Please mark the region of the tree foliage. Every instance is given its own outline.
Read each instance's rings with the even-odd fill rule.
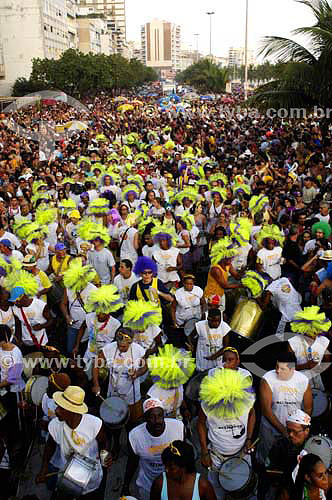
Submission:
[[[226,87],[226,84],[229,78],[229,74],[227,68],[221,68],[219,67],[208,59],[203,59],[193,64],[177,75],[176,80],[180,83],[184,83],[192,86],[200,92],[208,92],[219,93],[224,91]]]
[[[267,82],[277,77],[279,68],[279,64],[273,64],[267,61],[262,64],[256,65],[249,65],[248,70],[248,80],[251,82],[256,82],[260,83]],[[245,66],[243,65],[239,67],[234,67],[230,66],[228,69],[232,79],[240,79],[243,83],[245,79]]]
[[[18,96],[41,90],[59,89],[68,94],[79,97],[89,94],[95,94],[101,91],[110,92],[116,92],[123,89],[130,89],[149,81],[157,80],[157,75],[152,68],[148,68],[136,59],[128,60],[117,54],[108,56],[103,54],[84,54],[72,48],[63,53],[60,59],[33,59],[32,71],[29,79],[17,78],[12,90],[13,95]]]
[[[310,27],[305,27],[294,30],[293,34],[305,36],[307,42],[304,46],[294,40],[275,36],[268,36],[263,39],[261,54],[267,57],[273,56],[278,59],[280,63],[277,68],[277,73],[274,80],[257,89],[250,103],[264,109],[272,107],[277,108],[304,108],[311,109],[316,105],[324,108],[329,107],[332,101],[332,0],[295,0],[310,8],[315,18],[315,24]]]

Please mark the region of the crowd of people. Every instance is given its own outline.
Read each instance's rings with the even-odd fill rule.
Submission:
[[[46,483],[50,499],[103,499],[112,468],[123,452],[128,455],[125,472],[118,488],[119,497],[143,500],[211,500],[233,498],[268,500],[311,500],[331,498],[332,478],[331,377],[329,348],[332,314],[332,249],[331,245],[332,159],[331,127],[324,119],[284,120],[237,112],[231,117],[224,113],[225,98],[208,101],[193,99],[179,110],[169,99],[167,106],[150,98],[110,98],[105,95],[83,101],[90,114],[59,102],[30,105],[0,117],[0,473],[3,499],[15,495],[21,474],[37,441],[45,444],[37,484]],[[87,127],[60,134],[55,131],[73,120],[85,121]],[[226,98],[234,110],[241,102],[241,96]],[[29,132],[45,136],[39,144],[29,137]],[[20,135],[14,123],[26,129]],[[53,136],[44,123],[52,124]]]

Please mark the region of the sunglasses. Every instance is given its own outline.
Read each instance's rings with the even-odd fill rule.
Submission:
[[[154,273],[151,271],[145,271],[141,273],[143,274],[141,275],[150,275]]]

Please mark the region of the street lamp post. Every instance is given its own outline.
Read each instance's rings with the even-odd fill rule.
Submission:
[[[213,15],[216,13],[213,11],[205,13],[209,16],[210,22],[210,54],[212,57],[212,15]]]
[[[246,13],[245,34],[245,73],[244,92],[244,96],[245,100],[247,100],[248,94],[248,22],[249,4],[249,0],[246,0]]]
[[[198,37],[201,35],[198,33],[194,33],[194,35],[196,38],[196,57],[197,61],[199,60],[199,56],[198,43]]]

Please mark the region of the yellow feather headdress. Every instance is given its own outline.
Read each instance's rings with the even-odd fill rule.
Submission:
[[[152,377],[156,385],[165,389],[170,389],[179,387],[187,382],[194,372],[195,368],[195,361],[188,352],[176,348],[171,344],[167,344],[162,348],[158,348],[158,355],[150,356],[148,359],[148,366]]]

